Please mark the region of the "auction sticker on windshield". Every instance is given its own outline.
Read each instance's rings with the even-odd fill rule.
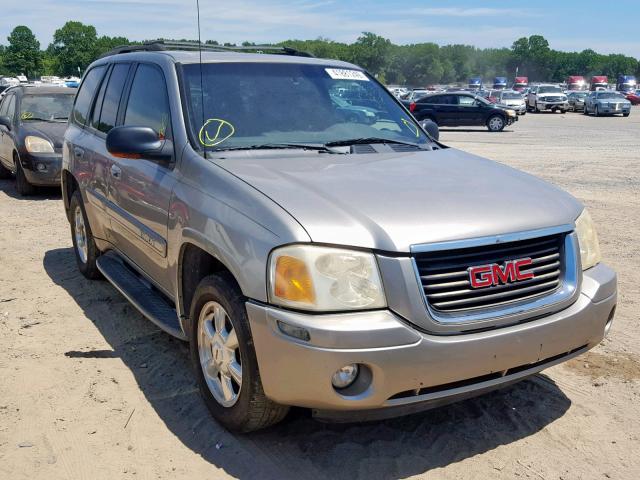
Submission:
[[[357,70],[328,68],[325,68],[325,70],[329,75],[332,79],[339,80],[348,80],[365,81],[369,81],[368,77],[362,72]]]

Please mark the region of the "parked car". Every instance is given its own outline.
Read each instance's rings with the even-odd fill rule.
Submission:
[[[584,111],[585,98],[587,97],[588,93],[587,91],[571,91],[567,93],[567,97],[569,106],[569,110],[575,112],[580,111]]]
[[[553,112],[559,111],[563,113],[569,109],[568,98],[560,87],[556,85],[544,84],[532,86],[527,96],[527,107],[529,111],[538,112],[549,110]]]
[[[439,127],[448,126],[486,126],[489,131],[498,132],[518,120],[515,110],[500,105],[494,104],[483,98],[472,93],[461,92],[448,93],[429,95],[409,104],[409,109],[418,121],[430,120],[436,123]]]
[[[68,117],[74,100],[75,90],[62,87],[35,87],[20,86],[9,88],[0,105],[0,178],[8,178],[11,174],[15,174],[17,192],[22,195],[33,194],[37,186],[59,186],[62,157],[61,148]]]
[[[631,102],[625,98],[625,96],[618,92],[612,91],[591,91],[585,100],[584,113],[587,115],[592,113],[596,116],[607,115],[621,114],[625,117],[630,116],[631,106]]]
[[[519,115],[525,115],[527,110],[524,98],[521,93],[516,91],[510,90],[500,91],[495,102],[499,104],[515,110]]]
[[[630,101],[632,105],[640,105],[640,90],[635,90],[637,91],[630,91],[626,93],[625,98]]]
[[[63,198],[78,267],[87,278],[105,277],[162,330],[190,342],[191,360],[204,402],[220,423],[233,430],[250,431],[273,424],[285,416],[289,405],[310,408],[317,418],[338,421],[385,418],[428,408],[509,384],[585,352],[599,343],[610,328],[616,304],[616,274],[601,262],[594,224],[581,203],[567,193],[532,176],[430,140],[407,111],[376,79],[355,65],[341,61],[288,56],[202,51],[202,64],[194,52],[148,51],[139,46],[110,53],[89,66],[79,89],[64,142]],[[331,100],[329,92],[357,83],[380,113],[375,124],[348,120]],[[481,108],[503,116],[504,110],[481,101]]]

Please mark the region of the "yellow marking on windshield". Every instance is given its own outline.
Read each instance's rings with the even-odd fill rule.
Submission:
[[[202,145],[206,147],[212,147],[220,144],[227,140],[235,134],[235,127],[229,122],[222,119],[213,118],[206,121],[200,130],[199,135],[199,140]],[[223,134],[224,130],[228,130],[229,133]],[[210,135],[211,132],[215,131],[214,135]]]
[[[403,118],[401,120],[405,126],[411,130],[415,135],[418,139],[420,137],[420,133],[418,128],[414,123],[409,121],[409,120]]]
[[[30,119],[33,118],[33,113],[31,112],[26,111],[21,114],[21,119],[24,120]]]

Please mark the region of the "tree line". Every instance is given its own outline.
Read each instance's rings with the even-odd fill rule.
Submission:
[[[516,39],[510,48],[480,48],[459,44],[441,46],[430,42],[396,46],[390,40],[370,32],[364,32],[353,44],[343,43],[323,38],[312,40],[290,40],[276,44],[308,52],[318,57],[339,59],[361,65],[387,84],[405,84],[413,86],[425,86],[429,84],[464,82],[471,76],[481,76],[489,81],[495,76],[505,76],[512,79],[516,74],[529,77],[529,81],[546,81],[561,82],[569,75],[606,75],[613,79],[620,74],[634,74],[640,77],[640,63],[638,59],[620,54],[600,54],[588,48],[578,53],[553,50],[544,36],[536,35]],[[69,21],[55,32],[51,43],[44,50],[31,30],[26,26],[16,26],[7,39],[8,45],[0,45],[0,75],[26,75],[29,79],[45,75],[78,76],[100,55],[118,46],[133,43],[124,37],[99,36],[94,26],[75,21]],[[244,46],[256,45],[245,41]],[[208,44],[218,44],[209,39]]]

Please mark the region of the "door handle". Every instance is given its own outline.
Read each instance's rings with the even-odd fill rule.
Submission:
[[[115,164],[111,166],[111,173],[112,177],[116,178],[120,178],[122,173],[121,168]]]

